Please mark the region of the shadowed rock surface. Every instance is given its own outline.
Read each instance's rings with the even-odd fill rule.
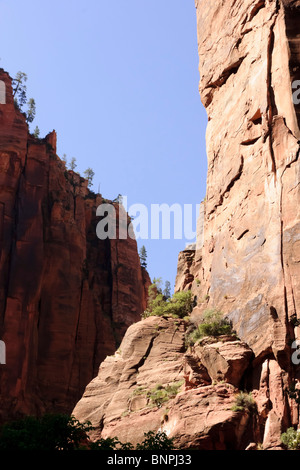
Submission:
[[[102,203],[102,196],[93,194],[87,187],[87,181],[74,172],[68,170],[56,154],[56,135],[54,131],[41,140],[30,136],[24,115],[14,107],[11,79],[8,74],[0,69],[0,80],[5,83],[6,103],[0,105],[0,335],[6,346],[6,365],[0,365],[0,418],[22,414],[36,414],[48,411],[70,412],[82,394],[87,383],[96,375],[99,365],[104,358],[115,351],[129,325],[138,320],[146,305],[147,290],[150,280],[146,271],[141,268],[135,240],[99,240],[96,234],[96,226],[100,219],[96,217],[96,208]],[[127,213],[122,218],[127,225]]]

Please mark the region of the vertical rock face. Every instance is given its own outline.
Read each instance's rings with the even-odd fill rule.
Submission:
[[[298,380],[299,373],[292,361],[291,343],[300,336],[296,324],[300,314],[300,248],[300,164],[299,160],[300,118],[300,41],[299,36],[300,2],[291,0],[243,0],[213,1],[196,0],[201,100],[207,111],[208,121],[206,140],[208,161],[207,190],[202,221],[201,247],[193,252],[186,250],[179,255],[176,290],[191,289],[197,297],[198,304],[193,313],[195,318],[206,309],[216,308],[224,312],[231,321],[239,337],[249,345],[255,354],[248,386],[259,399],[264,396],[261,412],[265,427],[264,444],[268,449],[280,445],[280,433],[287,425],[298,421],[285,400],[283,391],[293,379]],[[270,389],[267,400],[264,388],[266,380]]]
[[[208,114],[207,141],[208,172],[203,224],[203,248],[195,252],[191,265],[183,262],[184,269],[192,273],[189,284],[197,295],[199,308],[207,307],[198,300],[205,300],[209,307],[218,307],[230,316],[239,335],[247,342],[257,355],[271,353],[287,368],[290,361],[288,342],[293,335],[292,321],[300,310],[299,283],[299,207],[300,195],[299,138],[299,106],[294,81],[300,78],[300,47],[298,31],[300,8],[299,1],[208,1],[196,0],[200,67],[200,95]],[[187,286],[180,279],[183,271],[179,268],[177,290]]]
[[[0,69],[0,81],[3,91],[0,102],[0,328],[0,337],[6,344],[6,364],[0,365],[0,384],[1,418],[22,413],[39,413],[47,411],[71,411],[89,381],[96,375],[99,365],[104,358],[115,351],[129,325],[139,320],[141,312],[145,309],[147,288],[150,282],[147,272],[141,269],[135,240],[128,238],[124,240],[99,240],[96,234],[96,208],[102,203],[102,197],[89,191],[86,181],[73,171],[67,171],[63,163],[56,154],[56,135],[54,131],[44,139],[36,139],[28,133],[28,128],[24,115],[15,109],[10,76]]]

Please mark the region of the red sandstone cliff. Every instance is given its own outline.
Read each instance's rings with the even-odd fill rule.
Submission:
[[[87,383],[96,375],[99,365],[104,358],[115,351],[129,325],[139,320],[146,303],[147,287],[150,281],[147,273],[141,268],[135,240],[99,240],[96,235],[96,209],[102,201],[102,197],[89,191],[86,181],[77,174],[66,170],[65,165],[56,154],[56,135],[54,131],[44,139],[37,139],[29,134],[25,118],[14,106],[10,76],[0,69],[0,80],[6,84],[6,104],[0,104],[0,338],[6,345],[6,365],[0,365],[0,418],[25,413],[35,414],[47,411],[59,411],[70,412],[80,397]]]
[[[300,223],[299,210],[300,192],[299,161],[300,139],[299,100],[295,100],[293,83],[300,78],[300,45],[299,36],[300,2],[295,0],[261,1],[208,1],[196,0],[197,11],[200,81],[200,95],[208,115],[207,140],[208,173],[207,178],[207,191],[200,223],[201,228],[196,250],[182,252],[179,257],[176,290],[193,289],[199,304],[192,314],[196,317],[207,308],[219,308],[230,318],[239,336],[253,349],[255,356],[252,373],[248,377],[250,388],[259,389],[258,383],[269,368],[269,360],[276,364],[278,379],[272,383],[274,401],[270,399],[269,410],[266,414],[265,441],[274,446],[280,443],[280,434],[289,420],[294,421],[285,402],[278,407],[278,397],[284,397],[283,390],[294,379],[299,380],[299,371],[292,362],[291,343],[300,336],[297,325],[300,310],[299,285],[300,281],[299,260],[299,243]]]

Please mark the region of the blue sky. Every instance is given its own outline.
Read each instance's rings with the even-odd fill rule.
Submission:
[[[153,0],[146,2],[139,0],[25,0],[0,0],[0,66],[9,72],[12,77],[20,70],[28,75],[28,98],[32,97],[36,100],[37,113],[31,129],[38,125],[42,137],[55,128],[58,136],[58,156],[66,154],[68,159],[76,157],[78,173],[91,166],[95,173],[93,189],[102,193],[105,198],[114,199],[119,193],[127,196],[129,206],[138,203],[146,205],[150,210],[151,204],[192,204],[196,207],[205,196],[207,167],[205,147],[206,113],[202,106],[198,90],[199,79],[197,45],[196,14],[194,0]],[[176,273],[178,253],[186,246],[187,240],[174,240],[138,240],[138,246],[145,245],[148,255],[148,269],[151,277],[161,277],[174,285]]]

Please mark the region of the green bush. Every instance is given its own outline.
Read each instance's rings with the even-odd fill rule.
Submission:
[[[137,450],[170,450],[174,449],[174,445],[173,440],[172,438],[168,438],[166,434],[163,432],[158,431],[157,434],[151,431],[149,432],[144,434],[145,438],[143,442],[141,444],[137,444],[136,449]]]
[[[90,450],[115,450],[119,451],[120,450],[133,450],[134,448],[132,444],[130,443],[123,443],[119,441],[117,437],[112,437],[114,438],[108,438],[104,439],[102,438],[94,442],[88,444],[87,447]],[[84,448],[83,446],[81,450],[85,450],[85,446]]]
[[[148,391],[146,395],[150,400],[152,404],[152,405],[156,406],[161,407],[163,403],[164,403],[175,397],[178,394],[179,390],[183,383],[183,381],[179,381],[181,382],[176,382],[170,385],[164,386],[160,384],[156,385],[152,390]]]
[[[232,408],[233,411],[242,411],[247,410],[251,412],[255,412],[257,409],[257,405],[251,393],[241,392],[236,396],[235,404]]]
[[[193,304],[192,295],[191,291],[183,292],[178,292],[174,294],[171,298],[166,298],[161,291],[157,288],[156,284],[152,284],[149,288],[148,306],[142,315],[142,318],[146,318],[150,316],[169,316],[175,318],[183,318],[190,314],[193,308]]]
[[[207,336],[217,337],[223,335],[229,335],[234,334],[231,323],[225,318],[223,318],[222,312],[215,310],[207,310],[203,313],[203,317],[201,322],[194,331],[189,334],[187,340],[187,345],[192,345],[196,343],[200,339]]]
[[[292,428],[288,428],[286,432],[281,435],[281,440],[288,450],[299,450],[300,448],[300,431],[298,431],[291,427]]]
[[[20,420],[4,424],[1,429],[0,434],[0,450],[43,450],[47,451],[60,450],[74,450],[79,448],[82,442],[86,440],[88,431],[92,429],[90,423],[81,424],[78,420],[71,416],[60,414],[47,414],[42,417],[38,418],[31,416],[26,417]]]
[[[48,414],[39,418],[31,416],[26,417],[17,421],[4,424],[0,431],[0,451],[24,450],[59,451],[86,450],[134,450],[132,443],[123,443],[119,441],[117,437],[102,438],[92,443],[88,436],[89,431],[94,429],[89,422],[82,424],[75,417],[61,414]],[[165,433],[159,432],[151,432],[144,434],[145,438],[143,442],[137,445],[136,449],[142,450],[173,449],[173,440],[168,438]]]

